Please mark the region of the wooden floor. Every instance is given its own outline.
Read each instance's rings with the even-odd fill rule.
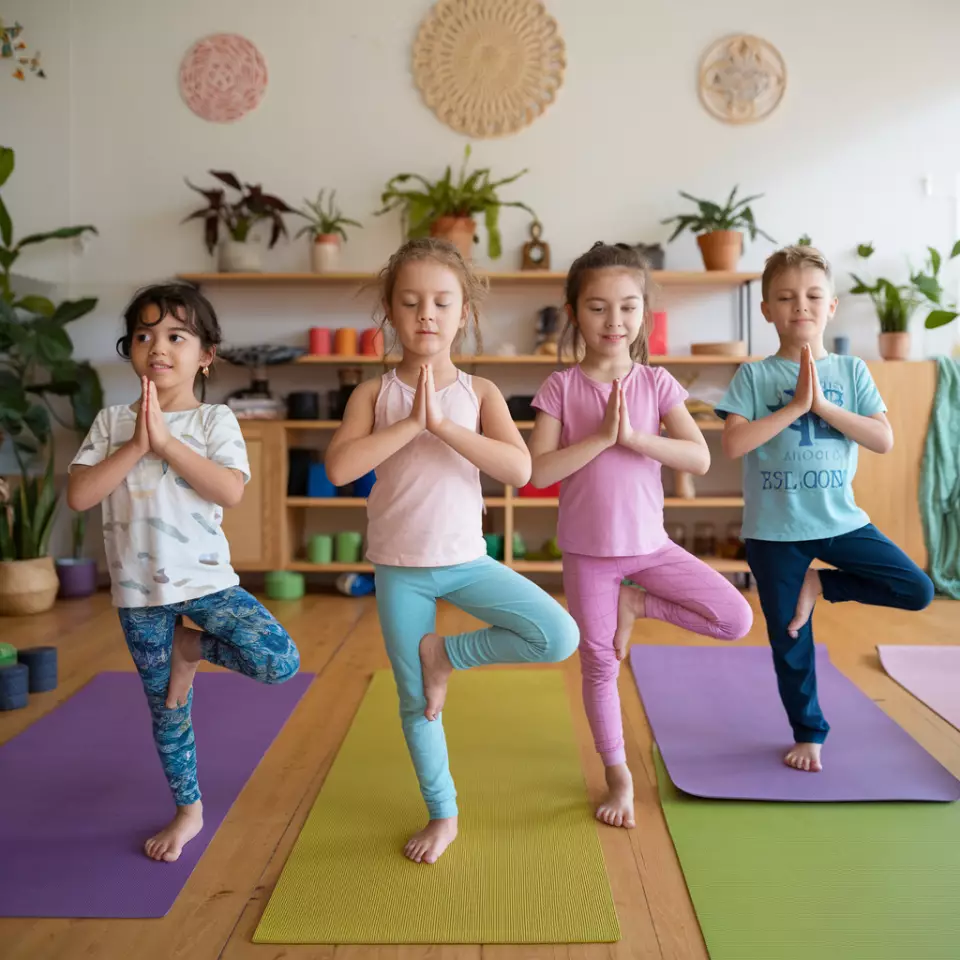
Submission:
[[[599,832],[624,937],[618,944],[561,946],[347,947],[254,946],[250,939],[280,872],[362,698],[372,670],[386,667],[373,600],[314,594],[301,601],[269,604],[293,636],[302,653],[302,669],[317,673],[317,678],[235,803],[168,916],[159,920],[0,919],[1,960],[75,960],[82,957],[115,960],[176,960],[315,958],[406,960],[583,960],[657,958],[704,960],[708,957],[657,799],[651,759],[651,737],[633,680],[625,669],[620,684],[625,715],[628,760],[637,779],[637,829],[630,831],[601,827]],[[821,603],[816,614],[817,638],[828,644],[833,662],[947,767],[960,776],[960,734],[887,678],[878,665],[875,643],[960,642],[960,604],[938,600],[923,614]],[[19,646],[56,643],[60,650],[61,683],[56,693],[34,696],[26,710],[0,715],[0,743],[12,737],[74,693],[99,671],[132,669],[116,617],[105,594],[60,605],[49,613],[31,618],[0,620],[2,639]],[[580,703],[578,666],[575,657],[560,667],[566,678],[592,802],[599,797],[603,780]],[[711,643],[665,624],[646,621],[635,633],[634,642]],[[475,622],[452,607],[441,607],[439,630],[450,634]],[[758,623],[744,643],[763,644],[762,619]]]

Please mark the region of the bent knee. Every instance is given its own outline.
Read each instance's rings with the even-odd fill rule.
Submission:
[[[903,598],[905,610],[919,611],[924,609],[930,605],[934,598],[935,590],[932,580],[923,571],[918,571],[918,575],[910,584],[908,590]]]
[[[299,671],[300,665],[300,654],[298,650],[291,642],[289,654],[282,657],[278,657],[274,658],[269,682],[277,684],[282,683],[292,678]]]
[[[738,594],[738,601],[731,609],[727,618],[718,625],[720,629],[718,639],[730,641],[742,639],[749,633],[753,625],[754,618],[753,611],[749,603],[742,595]]]
[[[578,649],[580,638],[579,628],[571,615],[558,604],[556,611],[546,618],[541,624],[545,642],[544,661],[554,663],[561,662],[569,658]]]

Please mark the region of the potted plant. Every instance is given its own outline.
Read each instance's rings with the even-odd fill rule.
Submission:
[[[96,591],[98,575],[96,561],[83,555],[88,512],[74,512],[71,525],[72,555],[67,558],[57,558],[55,563],[59,586],[58,596],[63,599],[72,599],[90,596]]]
[[[305,234],[310,234],[313,240],[311,260],[313,271],[317,273],[325,273],[333,271],[338,264],[341,241],[347,241],[345,226],[363,227],[358,221],[344,217],[335,203],[336,190],[331,191],[326,210],[323,205],[325,190],[321,189],[315,201],[304,200],[305,208],[296,212],[310,222],[295,234],[297,238]]]
[[[20,472],[19,486],[5,485],[0,508],[0,612],[38,612],[51,606],[58,590],[53,560],[46,553],[56,500],[50,418],[85,434],[102,405],[102,388],[96,372],[88,363],[75,362],[66,325],[93,310],[97,301],[91,298],[55,304],[42,296],[17,297],[12,286],[12,268],[24,249],[51,239],[69,238],[96,231],[92,226],[66,227],[46,233],[31,235],[15,242],[13,225],[8,209],[0,195],[0,437],[9,435]],[[14,151],[0,146],[0,188],[5,184],[15,166]],[[72,423],[63,419],[51,399],[57,396],[69,399],[72,410]],[[47,465],[42,477],[35,477],[33,465],[45,456]]]
[[[958,316],[957,305],[944,301],[944,293],[939,277],[943,257],[935,248],[929,247],[923,270],[910,273],[908,283],[898,285],[882,276],[870,284],[856,274],[850,274],[855,283],[850,292],[855,295],[868,295],[873,303],[880,324],[879,351],[884,360],[903,360],[908,358],[910,351],[909,322],[919,309],[928,309],[925,326],[930,329],[945,325]],[[857,255],[864,262],[876,252],[873,245],[869,243],[858,245]],[[960,254],[960,240],[953,248],[947,260],[952,260]]]
[[[232,172],[210,170],[209,174],[240,194],[235,200],[228,201],[223,188],[201,189],[186,180],[186,184],[206,198],[207,206],[191,213],[182,222],[197,219],[204,220],[204,240],[209,253],[213,254],[219,246],[219,269],[223,272],[258,272],[262,269],[260,252],[252,229],[263,221],[272,225],[267,249],[272,249],[282,235],[287,236],[287,230],[281,215],[296,212],[279,197],[264,193],[260,185],[242,184]],[[229,237],[220,244],[220,223],[226,228]]]
[[[515,207],[523,209],[536,219],[534,211],[523,202],[499,200],[497,192],[500,188],[519,179],[527,170],[493,182],[488,168],[477,169],[468,175],[466,168],[472,150],[467,144],[458,178],[453,182],[451,167],[447,167],[443,176],[434,183],[418,174],[400,173],[388,181],[381,195],[381,208],[374,215],[381,215],[398,208],[402,211],[405,232],[408,238],[430,236],[441,237],[455,244],[465,259],[470,259],[473,244],[478,241],[475,215],[483,215],[488,237],[487,252],[491,259],[498,259],[502,252],[502,241],[499,226],[499,214],[502,207]],[[411,179],[421,186],[406,186]]]
[[[748,204],[764,195],[755,195],[740,199],[735,198],[739,187],[735,186],[725,204],[721,205],[705,200],[698,199],[680,190],[680,195],[696,204],[699,208],[697,213],[679,215],[660,221],[664,224],[675,223],[676,227],[668,242],[672,242],[683,230],[691,230],[696,236],[706,270],[735,271],[743,249],[743,231],[748,232],[752,241],[759,235],[775,243],[774,239],[757,227],[752,210]]]

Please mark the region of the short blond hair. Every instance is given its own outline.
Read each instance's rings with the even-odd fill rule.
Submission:
[[[763,301],[767,300],[771,284],[780,274],[789,269],[807,266],[821,270],[833,288],[832,270],[829,262],[823,253],[812,246],[800,245],[793,245],[781,249],[772,254],[766,261],[761,282],[762,295]]]

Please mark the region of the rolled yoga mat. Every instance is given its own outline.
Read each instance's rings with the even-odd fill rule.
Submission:
[[[655,756],[660,800],[711,960],[953,960],[960,955],[960,808],[959,804],[876,803],[806,804],[706,800],[682,794],[671,782],[659,757]]]
[[[912,646],[879,645],[877,649],[883,667],[889,676],[954,727],[960,730],[960,645]]]
[[[389,671],[376,673],[273,892],[253,939],[256,943],[416,944],[616,942],[620,933],[591,808],[588,803],[563,675],[554,670],[498,670],[457,673],[452,677],[443,718],[460,807],[459,836],[435,865],[415,864],[401,854],[407,838],[426,823],[426,813],[400,727],[395,683]]]
[[[960,798],[960,782],[831,664],[826,648],[816,647],[819,699],[831,729],[823,754],[824,771],[814,774],[785,767],[781,757],[794,740],[779,697],[770,648],[746,646],[729,647],[637,645],[631,650],[631,665],[654,735],[673,783],[686,793],[709,798],[815,802],[904,800],[953,801]]]
[[[205,821],[203,832],[186,846],[180,859],[173,863],[154,863],[142,851],[144,841],[171,819],[175,808],[152,741],[150,715],[137,673],[101,673],[63,704],[0,748],[0,916],[142,918],[166,915],[231,806],[311,682],[312,674],[298,674],[282,685],[268,686],[231,673],[201,673],[195,676],[193,714]]]

